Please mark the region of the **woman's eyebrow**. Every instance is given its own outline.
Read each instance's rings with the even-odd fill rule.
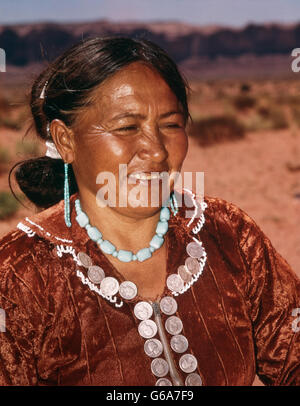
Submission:
[[[135,118],[144,119],[147,117],[143,115],[142,114],[129,112],[124,112],[113,117],[110,121],[113,121],[124,118]],[[175,110],[173,111],[167,112],[160,115],[159,117],[160,119],[168,117],[172,115],[174,115],[178,114],[183,115],[183,112],[179,110]]]

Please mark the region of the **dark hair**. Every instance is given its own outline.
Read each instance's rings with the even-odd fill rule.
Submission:
[[[179,71],[176,65],[163,49],[146,39],[135,39],[124,37],[103,37],[83,40],[66,51],[47,67],[34,82],[31,94],[31,109],[35,129],[39,137],[44,140],[51,140],[51,136],[47,130],[47,124],[56,118],[61,120],[71,129],[81,108],[89,106],[92,91],[106,79],[130,63],[138,61],[144,62],[156,69],[176,96],[182,105],[186,123],[190,115],[188,110],[187,97],[188,84]],[[47,208],[60,201],[63,197],[64,174],[63,161],[43,156],[39,158],[27,160],[16,165],[17,169],[15,175],[18,184],[23,193],[39,208]],[[70,167],[70,194],[77,192],[77,186],[73,171]],[[43,91],[44,98],[39,97]]]

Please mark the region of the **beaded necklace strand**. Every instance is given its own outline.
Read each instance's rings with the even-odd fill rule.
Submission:
[[[139,262],[143,262],[151,257],[153,252],[160,248],[164,242],[164,237],[168,230],[168,222],[170,218],[170,211],[168,207],[164,206],[161,208],[159,220],[156,227],[156,232],[149,244],[149,246],[141,249],[135,254],[131,251],[119,249],[118,251],[115,246],[109,241],[102,238],[102,234],[97,227],[91,225],[88,216],[81,208],[80,199],[75,200],[76,220],[80,227],[85,228],[90,239],[95,242],[104,253],[111,255],[122,262],[129,262],[138,260]],[[175,207],[171,199],[171,207],[173,212],[177,213],[179,206]]]

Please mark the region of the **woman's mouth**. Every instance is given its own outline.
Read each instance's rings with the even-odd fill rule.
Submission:
[[[147,182],[153,180],[161,180],[165,177],[164,176],[168,175],[168,172],[153,172],[147,173],[143,172],[139,172],[137,173],[133,173],[127,176],[129,180]]]

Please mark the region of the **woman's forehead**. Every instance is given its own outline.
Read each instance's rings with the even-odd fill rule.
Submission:
[[[138,106],[140,107],[154,105],[157,107],[167,105],[174,108],[179,104],[178,99],[161,76],[157,72],[152,76],[144,72],[141,68],[139,71],[135,70],[129,70],[128,75],[125,70],[116,74],[105,83],[101,84],[94,94],[93,108],[109,111],[116,109],[120,110],[133,110]]]
[[[109,96],[115,99],[122,97],[131,96],[148,92],[155,89],[157,91],[171,91],[168,85],[158,72],[152,67],[140,62],[135,62],[123,68],[112,76],[107,79],[100,85],[96,91],[101,98]]]

